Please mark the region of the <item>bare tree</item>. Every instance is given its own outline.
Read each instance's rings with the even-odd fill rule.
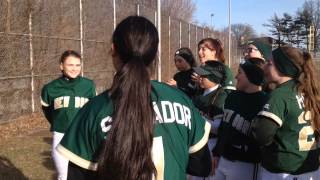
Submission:
[[[163,13],[179,19],[183,20],[187,22],[191,22],[193,18],[193,16],[196,10],[196,4],[191,0],[163,0],[162,3],[162,9]]]
[[[232,32],[235,38],[238,43],[238,46],[240,46],[249,39],[253,38],[257,36],[255,31],[252,27],[252,26],[248,24],[244,24],[238,23],[240,24],[232,24],[231,27]]]

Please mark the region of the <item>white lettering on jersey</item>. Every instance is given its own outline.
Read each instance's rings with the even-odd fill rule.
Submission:
[[[189,108],[176,102],[165,101],[161,101],[160,104],[161,104],[162,114],[160,112],[159,108],[155,102],[153,102],[153,107],[156,114],[156,121],[158,121],[160,123],[172,123],[177,122],[175,123],[183,125],[191,129],[191,112]]]
[[[54,99],[54,107],[55,111],[56,109],[65,108],[69,106],[69,102],[70,98],[69,96],[61,96],[63,97],[58,97]]]
[[[223,121],[229,123],[232,115],[233,115],[234,111],[227,109],[225,109],[224,112],[224,116]]]
[[[102,131],[106,133],[107,132],[111,129],[111,125],[112,119],[110,116],[108,116],[102,119],[100,124]],[[108,124],[110,125],[105,125]]]
[[[165,123],[173,123],[175,120],[174,112],[172,104],[170,101],[161,101],[162,111],[163,115],[163,119]]]
[[[241,116],[238,114],[236,114],[231,123],[232,123],[231,126],[241,133],[245,135],[247,135],[250,127],[251,126],[251,122],[245,119]],[[223,121],[227,123],[230,123],[232,117],[234,113],[234,111],[228,109],[224,109],[224,114]]]
[[[157,105],[156,102],[153,102],[153,108],[156,114],[156,121],[160,122],[158,123],[163,123],[163,120],[161,114]]]
[[[80,108],[84,106],[89,100],[88,98],[82,97],[75,97],[75,108]]]
[[[304,107],[304,97],[301,95],[296,95],[297,102],[298,104],[300,109],[303,109]]]

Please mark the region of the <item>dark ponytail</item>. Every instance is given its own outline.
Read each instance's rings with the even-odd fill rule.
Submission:
[[[99,161],[98,172],[100,179],[125,180],[147,180],[152,179],[153,175],[156,175],[156,170],[152,160],[151,154],[153,138],[154,113],[151,100],[151,91],[152,87],[150,82],[151,72],[150,68],[155,60],[158,44],[158,35],[155,26],[145,18],[136,16],[131,16],[122,21],[117,27],[113,35],[113,44],[117,55],[122,64],[121,68],[117,72],[113,80],[112,86],[110,90],[110,96],[113,102],[114,108],[112,127],[108,133],[105,142]]]

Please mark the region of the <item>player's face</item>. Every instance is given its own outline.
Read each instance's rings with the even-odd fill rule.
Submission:
[[[245,51],[246,58],[263,58],[262,54],[260,52],[257,48],[257,47],[251,44],[249,45],[248,46]]]
[[[278,70],[276,68],[272,59],[267,61],[263,68],[265,76],[266,81],[268,82],[272,82],[277,84],[279,82],[280,78],[280,74]]]
[[[204,89],[208,89],[213,87],[217,84],[211,81],[207,78],[205,76],[201,76],[199,82],[200,87]]]
[[[64,75],[70,78],[74,78],[78,77],[81,71],[81,60],[79,58],[72,56],[68,56],[63,63],[60,64],[60,69],[63,71]]]
[[[216,50],[212,49],[210,49],[203,44],[202,43],[199,47],[198,56],[199,54],[199,59],[201,64],[205,64],[206,61],[211,60],[215,60],[216,58]]]
[[[245,91],[250,84],[251,84],[247,77],[245,73],[240,66],[238,69],[238,72],[235,78],[236,78],[237,82],[236,87],[237,90],[241,91]]]
[[[191,67],[183,58],[179,57],[175,57],[175,62],[176,68],[180,71],[186,71],[190,69]]]

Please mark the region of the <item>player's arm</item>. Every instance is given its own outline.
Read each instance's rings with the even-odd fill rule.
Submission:
[[[203,177],[207,177],[209,174],[211,170],[211,161],[210,152],[207,144],[198,151],[189,155],[189,160],[187,169],[187,173],[191,175]]]
[[[97,172],[95,171],[85,169],[78,166],[70,161],[69,160],[68,168],[68,172],[67,179],[70,180],[88,180],[97,179]]]
[[[271,144],[278,128],[281,127],[275,121],[270,118],[263,116],[260,115],[260,116],[255,117],[253,120],[251,130],[251,135],[250,135],[259,145],[263,146]]]
[[[48,120],[51,125],[52,123],[52,108],[49,106],[42,106],[42,110],[44,114],[46,119]]]
[[[51,99],[48,91],[46,86],[42,89],[41,96],[41,104],[42,110],[46,118],[49,122],[51,125],[52,123],[52,112],[53,108],[51,102],[50,104],[50,99]]]

